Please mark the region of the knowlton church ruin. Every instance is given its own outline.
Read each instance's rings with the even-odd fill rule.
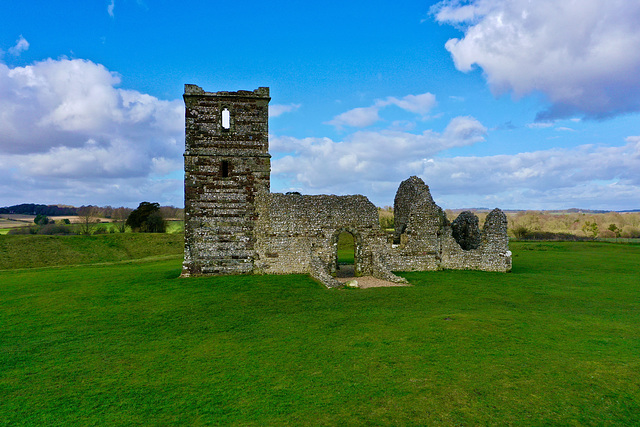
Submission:
[[[506,272],[511,269],[511,254],[508,249],[507,222],[505,214],[498,208],[489,213],[481,231],[474,213],[465,212],[450,224],[442,209],[433,201],[428,187],[420,178],[413,176],[401,183],[394,200],[395,234],[392,239],[380,228],[377,208],[365,196],[306,195],[271,193],[268,121],[269,88],[261,87],[253,91],[221,92],[206,92],[198,86],[186,84],[184,96],[186,106],[185,189],[185,255],[182,275],[285,274],[306,272],[329,287],[342,285],[334,277],[337,270],[337,241],[341,231],[353,234],[355,247],[354,266],[356,276],[368,276],[399,283],[406,281],[391,271],[462,269]]]

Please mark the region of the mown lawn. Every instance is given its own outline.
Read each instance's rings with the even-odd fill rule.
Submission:
[[[514,243],[514,271],[508,274],[456,271],[405,273],[413,287],[345,290],[327,290],[306,276],[218,277],[179,279],[180,259],[89,267],[85,266],[0,271],[0,425],[194,425],[219,424],[260,425],[302,424],[311,425],[639,425],[640,413],[640,246],[600,243]]]

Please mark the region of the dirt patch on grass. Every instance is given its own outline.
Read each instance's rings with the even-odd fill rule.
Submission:
[[[354,272],[354,265],[341,265],[337,272],[336,278],[339,282],[344,283],[351,280],[357,280],[359,288],[385,287],[389,287],[412,286],[408,284],[396,283],[387,281],[370,276],[355,277]]]

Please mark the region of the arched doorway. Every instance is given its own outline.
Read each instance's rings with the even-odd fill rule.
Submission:
[[[338,235],[336,259],[337,268],[336,277],[355,277],[355,239],[353,235],[347,231],[343,231]]]
[[[331,268],[332,275],[339,277],[349,277],[360,276],[361,264],[359,257],[359,249],[361,245],[358,233],[353,230],[345,228],[341,228],[335,232],[332,238],[332,242],[334,250],[333,262]]]

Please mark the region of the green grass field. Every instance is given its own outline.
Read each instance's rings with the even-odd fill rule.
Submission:
[[[20,268],[45,267],[55,267],[84,264],[107,263],[140,259],[146,257],[165,257],[170,256],[177,257],[183,254],[183,234],[120,233],[88,236],[73,235],[69,236],[23,235],[8,235],[0,237],[0,270]]]
[[[179,278],[181,258],[104,265],[4,270],[0,272],[0,425],[196,425],[219,424],[254,425],[640,425],[640,245],[601,243],[517,243],[510,245],[515,257],[512,274],[459,271],[402,273],[414,287],[329,290],[303,275]],[[140,249],[138,256],[154,256]],[[106,255],[90,262],[114,258]]]

